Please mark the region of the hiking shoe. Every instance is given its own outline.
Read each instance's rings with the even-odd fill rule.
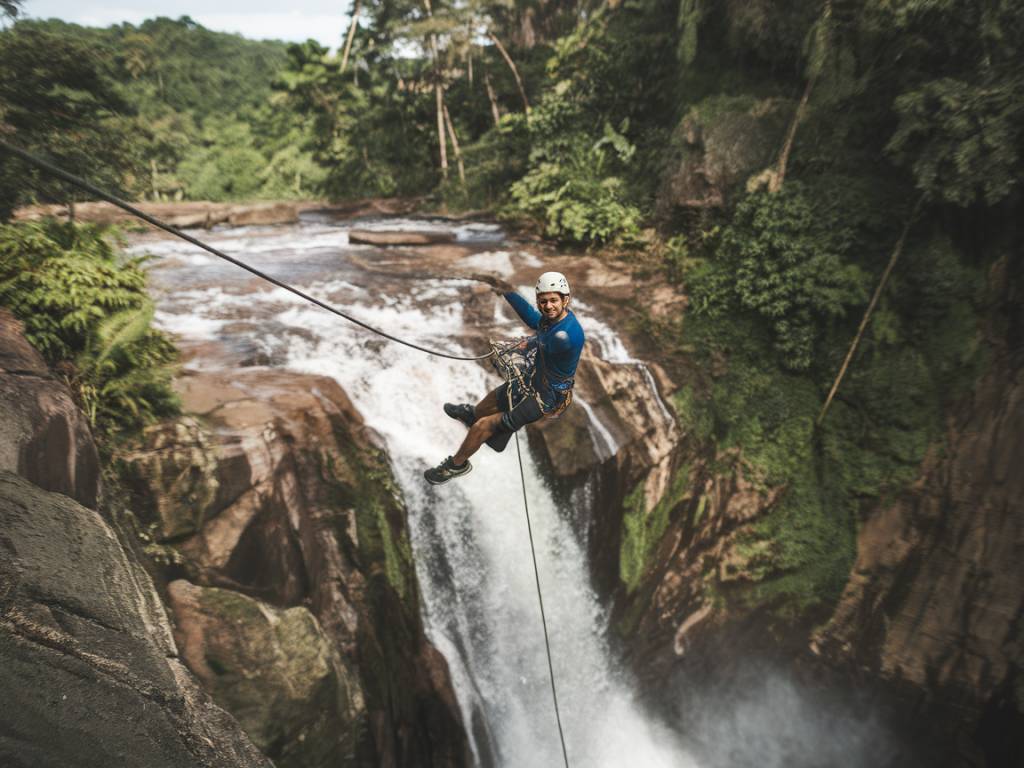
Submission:
[[[470,428],[476,422],[474,405],[466,404],[457,404],[445,403],[443,407],[445,413],[452,418],[460,421]]]
[[[456,477],[467,474],[471,471],[472,467],[471,463],[467,460],[462,466],[456,466],[453,461],[453,457],[449,456],[437,467],[429,469],[423,473],[425,478],[429,483],[436,485],[442,484]]]

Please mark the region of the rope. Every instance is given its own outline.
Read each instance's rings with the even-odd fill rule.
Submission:
[[[478,356],[459,356],[421,346],[395,336],[372,326],[252,266],[217,249],[141,210],[127,202],[56,166],[0,138],[0,148],[40,169],[88,192],[163,230],[184,240],[258,277],[346,320],[389,340],[431,355],[454,360],[475,361],[489,358],[493,352]]]
[[[318,299],[239,260],[144,212],[127,202],[52,164],[0,139],[0,148],[41,169],[110,203],[147,222],[255,275],[363,328],[392,341],[435,356],[456,360],[483,360],[499,353],[493,345],[491,351],[485,355],[468,357],[453,355],[423,347],[387,333],[353,317]],[[515,433],[516,447],[527,526],[550,679],[552,696],[565,768],[569,768],[569,764],[558,702],[551,652],[527,497],[524,471],[518,433]],[[511,400],[511,385],[507,389]]]
[[[526,491],[525,479],[518,432],[515,435],[516,447],[527,526],[541,618],[548,665],[552,696],[565,768],[569,768],[569,763],[563,729],[561,721],[552,661],[552,657],[543,602],[541,587]]]
[[[551,642],[548,638],[548,619],[544,612],[544,597],[541,593],[541,572],[537,565],[537,549],[534,545],[534,528],[529,519],[529,503],[526,499],[526,475],[522,467],[522,452],[519,446],[519,433],[515,431],[515,454],[519,464],[519,481],[522,488],[522,507],[526,514],[526,531],[529,537],[529,555],[534,561],[534,581],[537,585],[537,601],[541,608],[541,626],[544,630],[544,648],[548,655],[548,676],[551,681],[551,698],[555,705],[555,720],[558,724],[558,739],[562,746],[562,758],[565,762],[565,768],[569,768],[569,757],[565,747],[565,735],[562,729],[562,716],[558,709],[558,692],[555,688],[555,668],[551,661]],[[513,411],[512,392],[512,384],[517,382],[524,398],[528,397],[529,388],[523,376],[522,370],[513,361],[512,356],[518,352],[521,339],[513,339],[504,343],[489,342],[494,356],[490,362],[506,380],[505,394],[509,405],[509,414]],[[523,355],[528,365],[529,358]]]
[[[544,607],[526,488],[525,476],[518,432],[514,433],[524,507],[539,607],[540,611],[552,696],[559,736],[565,768],[569,768],[569,764],[563,729],[561,721],[550,644]],[[491,346],[493,354],[492,363],[506,378],[506,396],[510,414],[513,409],[512,394],[514,381],[519,384],[524,397],[528,397],[528,388],[520,368],[513,362],[512,357],[518,350],[520,340],[516,339],[501,345],[492,342]]]

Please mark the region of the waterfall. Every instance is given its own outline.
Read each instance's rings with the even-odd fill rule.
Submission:
[[[558,766],[561,762],[514,446],[499,455],[484,447],[473,459],[472,473],[442,486],[428,486],[421,472],[455,452],[466,428],[442,414],[443,402],[474,402],[500,383],[496,375],[477,364],[436,358],[379,339],[279,290],[267,290],[182,243],[143,243],[134,250],[159,254],[161,261],[156,272],[160,325],[193,340],[241,333],[289,369],[332,376],[345,389],[367,422],[384,439],[395,476],[406,502],[428,636],[448,660],[461,709],[479,762],[509,768]],[[582,768],[683,768],[694,765],[675,734],[649,717],[635,702],[629,684],[605,644],[606,614],[589,586],[585,549],[574,535],[567,510],[560,510],[523,439],[525,474],[566,742],[571,763]],[[347,238],[341,228],[309,222],[263,234],[237,231],[217,236],[219,246],[391,333],[423,345],[466,354],[481,353],[457,341],[466,337],[460,298],[465,282],[441,279],[394,279],[365,275],[346,261]],[[490,231],[463,227],[459,237],[482,238]],[[617,337],[604,326],[602,347]],[[615,450],[610,436],[598,452]],[[509,335],[523,334],[522,326],[509,325]],[[177,284],[182,278],[191,282],[185,291]],[[585,331],[591,318],[580,312]]]

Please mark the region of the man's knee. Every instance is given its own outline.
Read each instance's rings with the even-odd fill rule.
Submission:
[[[483,417],[477,420],[471,429],[479,432],[485,439],[494,434],[501,422],[502,414],[499,413]]]
[[[487,416],[494,414],[500,411],[499,405],[498,394],[501,388],[501,386],[486,395],[476,406],[476,414],[478,419]]]

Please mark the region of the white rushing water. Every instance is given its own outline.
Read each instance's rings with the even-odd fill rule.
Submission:
[[[277,290],[252,290],[251,282],[222,270],[216,274],[237,281],[235,289],[209,286],[167,293],[160,298],[158,321],[166,329],[190,338],[224,337],[232,323],[252,317],[247,331],[255,344],[283,351],[287,368],[331,376],[342,385],[367,421],[384,439],[408,512],[429,637],[447,658],[468,731],[490,737],[473,739],[476,756],[485,763],[489,740],[501,768],[534,768],[561,764],[514,443],[501,455],[484,448],[474,458],[470,475],[436,488],[423,480],[422,471],[454,452],[466,432],[463,426],[442,414],[443,402],[474,402],[500,381],[480,365],[437,358],[382,340]],[[572,765],[590,768],[683,768],[694,765],[676,736],[642,712],[605,644],[606,615],[589,586],[585,551],[573,533],[567,511],[558,508],[524,439],[522,443],[525,474],[567,748]],[[427,346],[467,353],[452,342],[464,328],[458,280],[425,280],[403,283],[368,304],[360,275],[340,268],[348,241],[341,228],[304,224],[269,234],[226,234],[217,241],[231,253],[254,258],[259,266],[389,332]],[[163,242],[138,248],[170,259],[200,285],[206,270],[220,269],[185,243]],[[614,442],[600,435],[602,453],[614,451]],[[301,272],[309,264],[321,264],[320,271]],[[602,339],[615,339],[610,329],[602,329]],[[463,228],[475,238],[484,229]],[[510,326],[510,336],[525,332],[520,327]],[[580,313],[585,329],[591,319]]]

